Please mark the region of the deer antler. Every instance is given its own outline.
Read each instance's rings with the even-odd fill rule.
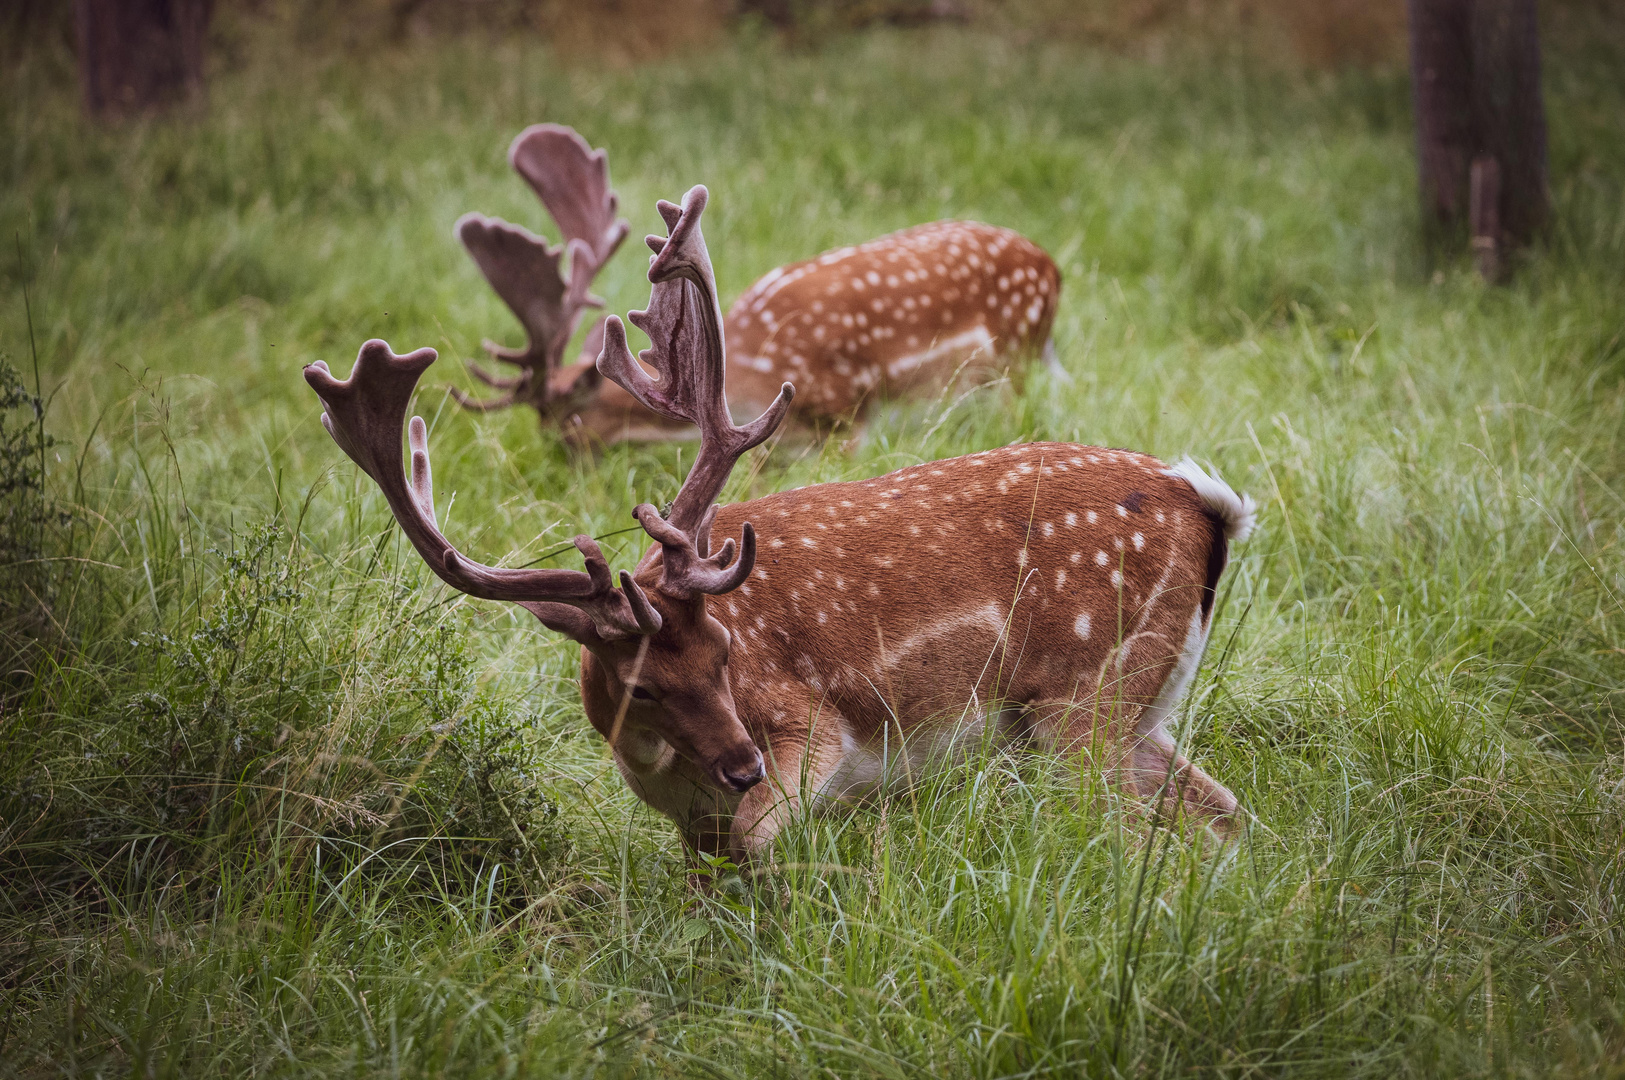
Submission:
[[[524,401],[544,411],[562,391],[550,384],[550,376],[560,368],[565,350],[586,307],[602,307],[604,302],[590,294],[591,283],[627,235],[629,224],[615,217],[619,200],[609,186],[606,152],[592,149],[582,137],[567,126],[546,124],[530,126],[513,141],[509,153],[510,164],[532,186],[561,230],[564,244],[557,248],[519,226],[471,212],[458,221],[456,233],[492,287],[514,313],[528,337],[524,349],[506,348],[488,340],[482,344],[491,356],[524,369],[513,379],[498,379],[470,362],[470,371],[484,383],[510,392],[496,399],[478,400],[454,389],[458,402],[471,409],[492,410]],[[560,264],[567,249],[570,273],[566,279]]]
[[[567,243],[579,239],[588,245],[594,267],[603,267],[629,233],[629,224],[616,218],[618,198],[609,185],[606,150],[592,150],[585,139],[568,126],[541,123],[527,128],[510,144],[509,163],[533,188],[559,227]]]
[[[705,187],[696,185],[685,195],[681,208],[663,200],[657,206],[668,227],[669,237],[646,237],[653,254],[648,276],[653,285],[649,309],[629,313],[629,320],[650,337],[652,345],[637,357],[660,376],[652,379],[632,357],[621,321],[612,315],[607,319],[598,369],[650,409],[669,418],[689,421],[700,428],[702,445],[667,519],[648,503],[635,508],[634,516],[663,548],[662,591],[679,594],[727,592],[741,584],[750,573],[755,557],[754,531],[748,522],[743,528],[737,563],[732,539],[726,540],[716,556],[708,557],[713,506],[738,458],[767,438],[784,419],[795,389],[786,381],[777,398],[759,418],[743,427],[733,425],[725,395],[725,344],[713,271],[699,223],[709,197]]]
[[[600,549],[590,537],[579,535],[572,541],[585,558],[586,570],[494,568],[466,558],[441,534],[436,523],[425,424],[415,415],[410,422],[411,473],[409,481],[400,464],[402,422],[419,377],[438,357],[429,347],[398,357],[384,341],[373,339],[362,345],[349,378],[340,382],[320,360],[304,369],[304,376],[324,405],[323,425],[342,449],[378,484],[408,539],[434,573],[453,588],[482,599],[510,601],[524,606],[550,627],[585,643],[656,633],[662,620],[628,572],[621,572],[621,590],[616,589]]]

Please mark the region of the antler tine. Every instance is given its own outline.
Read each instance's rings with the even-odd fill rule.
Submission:
[[[648,276],[653,285],[649,309],[630,313],[629,319],[650,337],[652,346],[637,357],[660,376],[652,379],[632,357],[621,321],[613,315],[606,320],[604,347],[597,368],[656,413],[696,424],[702,433],[699,452],[666,520],[648,504],[635,509],[635,516],[664,549],[663,587],[673,592],[722,592],[741,584],[754,563],[754,530],[744,528],[738,561],[730,570],[735,547],[730,539],[716,555],[708,558],[711,510],[737,459],[769,436],[784,418],[795,390],[786,382],[775,402],[756,420],[742,427],[733,424],[725,396],[725,345],[714,275],[699,223],[709,197],[706,187],[696,185],[685,196],[681,207],[662,200],[657,206],[668,227],[669,236],[646,238],[653,254]]]
[[[618,198],[609,185],[606,150],[593,150],[584,138],[567,125],[539,124],[527,128],[516,137],[509,150],[509,163],[533,189],[558,225],[566,241],[578,239],[587,244],[595,271],[605,265],[629,232],[629,223],[617,218]]]
[[[606,640],[656,632],[661,619],[629,576],[623,576],[624,592],[616,590],[600,548],[587,536],[576,536],[573,543],[584,555],[587,572],[558,569],[508,569],[491,567],[466,558],[441,534],[435,520],[426,428],[420,416],[410,422],[411,478],[403,474],[400,459],[402,421],[419,378],[438,356],[429,347],[399,357],[384,342],[373,338],[362,346],[349,378],[339,381],[320,360],[304,369],[304,375],[324,405],[323,424],[342,449],[378,484],[404,533],[433,572],[450,586],[475,597],[523,604],[549,625],[581,640],[593,637]]]
[[[555,247],[521,227],[471,212],[457,221],[457,235],[493,289],[515,315],[528,337],[523,349],[508,349],[488,341],[483,344],[491,357],[526,369],[513,384],[521,391],[539,377],[544,387],[549,374],[557,367],[581,306],[574,282],[566,282],[560,272],[563,248]],[[488,403],[456,395],[464,407],[484,409],[499,408],[518,400],[518,393]],[[495,385],[493,379],[476,370],[480,380]]]

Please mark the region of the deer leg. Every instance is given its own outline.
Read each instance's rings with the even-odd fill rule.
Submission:
[[[1212,823],[1219,830],[1226,831],[1232,826],[1238,805],[1233,793],[1186,758],[1163,729],[1159,728],[1147,735],[1128,735],[1129,743],[1116,771],[1119,785],[1127,792],[1153,803],[1170,799],[1177,802],[1177,809],[1193,819]]]
[[[732,827],[730,848],[741,863],[757,860],[770,846],[781,830],[801,813],[810,798],[814,802],[841,764],[841,750],[838,732],[842,725],[838,717],[827,714],[817,719],[812,730],[772,743],[766,751],[767,778],[745,794],[735,812]]]
[[[1110,712],[1091,703],[1058,700],[1031,703],[1027,711],[1027,731],[1035,744],[1055,752],[1078,758],[1086,766],[1098,763],[1107,781],[1120,792],[1156,807],[1159,800],[1197,820],[1210,821],[1222,831],[1237,810],[1237,801],[1230,791],[1186,758],[1161,726],[1144,735],[1113,721]]]

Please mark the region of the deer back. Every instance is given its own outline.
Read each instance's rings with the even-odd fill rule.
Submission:
[[[758,730],[801,724],[821,709],[838,713],[861,741],[891,724],[906,729],[964,711],[968,702],[1092,701],[1113,724],[1131,716],[1156,698],[1195,623],[1205,632],[1226,550],[1227,526],[1188,481],[1148,455],[1071,444],[1034,443],[918,465],[872,480],[815,485],[720,508],[716,527],[731,533],[748,517],[759,531],[757,563],[746,584],[711,607],[732,635],[731,676],[745,727]]]
[[[801,388],[800,411],[832,418],[851,414],[873,395],[890,396],[940,388],[957,377],[980,382],[1000,372],[1015,354],[1038,351],[1048,341],[1059,298],[1060,273],[1043,249],[1011,230],[969,221],[944,221],[914,227],[774,270],[755,283],[731,307],[726,318],[733,394],[754,400],[787,378]]]

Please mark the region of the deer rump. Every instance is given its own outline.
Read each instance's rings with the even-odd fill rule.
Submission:
[[[728,668],[737,714],[767,763],[768,780],[740,796],[717,785],[706,768],[632,737],[614,750],[622,776],[641,798],[673,819],[692,849],[750,858],[803,808],[866,794],[885,782],[918,779],[984,738],[1029,740],[1041,748],[1089,755],[1126,794],[1153,799],[1171,782],[1166,798],[1200,818],[1225,818],[1237,809],[1232,794],[1179,754],[1167,727],[1205,648],[1228,542],[1250,526],[1250,505],[1224,487],[1199,493],[1181,472],[1143,454],[1040,442],[919,465],[874,480],[818,485],[719,508],[715,526],[726,536],[754,521],[760,538],[756,566],[743,586],[708,605],[732,637]],[[590,721],[608,737],[623,704],[590,652],[582,651],[582,693]]]

